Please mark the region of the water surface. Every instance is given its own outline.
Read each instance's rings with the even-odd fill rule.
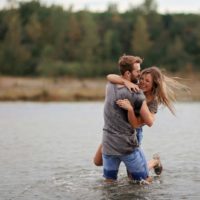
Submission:
[[[0,199],[5,200],[9,200],[13,199],[18,200],[42,200],[46,199],[53,200],[76,200],[80,199],[91,200],[95,199],[99,200],[110,199],[116,200],[147,199],[200,199],[200,158],[199,154],[200,150],[200,103],[179,103],[176,105],[177,113],[176,117],[172,116],[166,109],[160,109],[157,115],[155,124],[152,128],[144,127],[144,134],[143,147],[148,159],[156,152],[160,153],[164,167],[163,175],[159,178],[155,177],[153,184],[146,186],[140,186],[132,184],[127,180],[126,175],[125,167],[121,164],[119,175],[119,180],[117,184],[108,185],[103,182],[102,173],[102,167],[97,167],[93,165],[92,158],[101,139],[103,122],[103,102],[83,103],[28,103],[20,102],[18,103],[0,103],[0,174],[1,178],[0,185]]]

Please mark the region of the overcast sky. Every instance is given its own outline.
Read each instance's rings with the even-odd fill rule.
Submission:
[[[102,11],[106,9],[108,4],[111,3],[117,3],[119,11],[124,11],[132,5],[136,5],[141,3],[144,1],[142,0],[41,0],[39,1],[48,5],[55,4],[57,4],[63,6],[63,7],[68,9],[69,5],[73,5],[74,10],[78,10],[83,9],[86,7],[91,10],[96,11]],[[165,12],[172,13],[176,12],[187,13],[196,13],[200,14],[200,1],[198,0],[156,0],[156,1],[158,5],[158,11],[162,13],[167,13]],[[1,8],[5,7],[6,1],[7,0],[0,0],[0,8]],[[21,0],[24,1],[30,1],[28,0]]]

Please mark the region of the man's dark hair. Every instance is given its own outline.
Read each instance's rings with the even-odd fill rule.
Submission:
[[[119,68],[120,72],[123,76],[126,71],[130,71],[130,73],[133,69],[134,62],[135,63],[139,63],[141,64],[143,60],[140,57],[136,56],[126,55],[124,55],[120,57],[118,62],[119,66]]]

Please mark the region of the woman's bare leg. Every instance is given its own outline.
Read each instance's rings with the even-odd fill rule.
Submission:
[[[154,158],[148,162],[148,166],[149,170],[154,169],[154,172],[158,175],[160,175],[162,172],[163,168],[161,163],[160,158],[158,154],[156,154],[152,157]]]
[[[96,166],[102,166],[103,165],[102,154],[102,144],[100,144],[97,150],[94,158],[93,161]]]
[[[150,171],[152,169],[159,164],[158,160],[153,159],[148,161],[148,167]]]

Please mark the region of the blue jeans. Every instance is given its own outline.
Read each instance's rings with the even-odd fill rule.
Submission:
[[[143,135],[143,130],[141,126],[140,128],[138,128],[136,129],[137,135],[136,134],[137,138],[139,144],[140,146],[142,141]]]
[[[140,181],[141,180],[145,180],[149,175],[149,171],[147,165],[146,159],[145,159],[143,151],[139,148],[136,148],[131,154],[125,155],[107,155],[103,154],[103,174],[106,179],[112,179],[116,181],[119,168],[121,162],[124,162],[125,165],[127,170],[133,179],[136,180]]]

